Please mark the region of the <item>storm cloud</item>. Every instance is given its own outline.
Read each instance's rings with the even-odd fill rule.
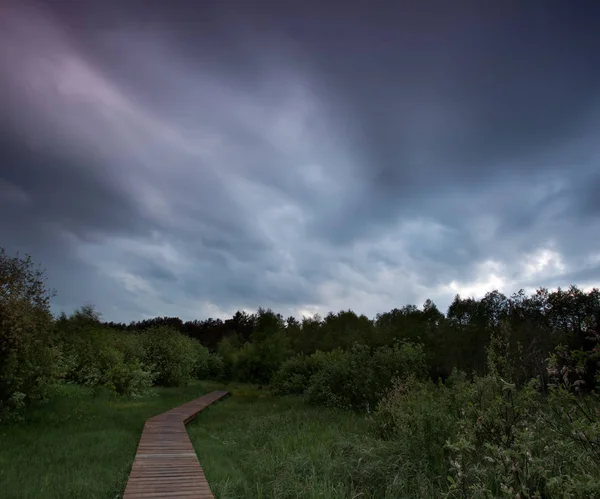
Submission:
[[[479,296],[496,288],[505,293],[574,284],[586,288],[600,286],[600,5],[596,2],[505,2],[492,6],[478,2],[364,3],[176,1],[39,2],[20,0],[0,5],[0,246],[31,255],[47,269],[50,284],[58,290],[54,308],[68,311],[93,301],[107,320],[129,320],[158,315],[176,315],[185,319],[227,315],[239,309],[271,307],[289,316],[351,308],[368,315],[431,298],[444,309],[455,294]]]

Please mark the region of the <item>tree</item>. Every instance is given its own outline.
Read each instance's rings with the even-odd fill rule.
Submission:
[[[456,350],[456,366],[470,374],[475,372],[481,374],[485,372],[487,361],[486,349],[489,344],[491,333],[489,325],[492,321],[487,315],[487,310],[484,303],[473,298],[463,299],[457,294],[449,307],[447,315]]]
[[[41,396],[47,383],[54,375],[58,360],[57,350],[53,346],[53,320],[49,307],[53,292],[46,288],[44,270],[35,267],[29,255],[12,257],[8,256],[4,249],[0,247],[0,419],[10,413],[14,413],[30,400]]]
[[[72,314],[71,319],[72,320],[83,323],[96,324],[100,324],[101,314],[96,310],[94,305],[89,303],[84,305],[79,308]]]

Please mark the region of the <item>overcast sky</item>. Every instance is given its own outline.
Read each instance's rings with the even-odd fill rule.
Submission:
[[[350,309],[369,315],[432,298],[444,311],[455,294],[476,297],[495,289],[505,293],[574,284],[586,289],[600,285],[600,1],[398,2],[113,0],[36,2],[2,0],[0,10],[0,246],[29,254],[47,269],[50,283],[58,292],[53,307],[68,312],[88,301],[95,304],[106,320],[133,320],[161,314],[189,318],[224,317],[237,310],[271,307],[287,316]]]

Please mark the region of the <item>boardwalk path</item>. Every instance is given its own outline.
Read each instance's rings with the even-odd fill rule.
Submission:
[[[197,414],[209,405],[228,395],[226,391],[215,391],[197,399],[147,420],[144,427],[123,499],[167,498],[172,499],[213,499],[213,495],[199,463],[184,425],[194,419]]]

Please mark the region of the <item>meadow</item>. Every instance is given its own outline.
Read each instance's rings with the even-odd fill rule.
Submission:
[[[345,472],[342,463],[333,459],[332,450],[348,439],[362,439],[368,428],[365,418],[338,410],[321,410],[308,406],[298,397],[276,397],[252,385],[192,381],[186,387],[156,388],[143,398],[129,399],[79,386],[54,386],[48,402],[29,408],[20,422],[2,425],[0,432],[0,488],[4,499],[80,498],[115,499],[122,495],[144,422],[148,418],[215,389],[227,388],[233,396],[206,409],[187,428],[216,498],[278,497],[349,497],[353,486],[341,477]]]
[[[11,257],[0,251],[0,489],[2,498],[118,498],[122,495],[145,420],[211,391],[224,388],[234,395],[206,409],[187,427],[192,442],[216,498],[371,498],[600,498],[600,290],[584,292],[575,287],[551,292],[542,288],[529,297],[522,291],[508,298],[494,290],[479,300],[457,297],[444,315],[429,299],[421,309],[411,304],[370,319],[348,310],[298,321],[261,308],[254,314],[238,312],[229,320],[184,321],[163,317],[127,324],[106,323],[90,304],[70,314],[50,314],[51,295],[45,288],[43,274],[29,258]]]
[[[108,391],[102,392],[86,387],[76,386],[55,386],[50,389],[47,402],[36,404],[26,410],[21,421],[3,423],[0,427],[0,494],[5,499],[50,498],[83,498],[104,499],[120,497],[124,489],[145,420],[154,415],[163,412],[214,389],[217,385],[213,383],[194,381],[185,387],[169,388],[155,388],[148,395],[136,399],[119,397]]]

